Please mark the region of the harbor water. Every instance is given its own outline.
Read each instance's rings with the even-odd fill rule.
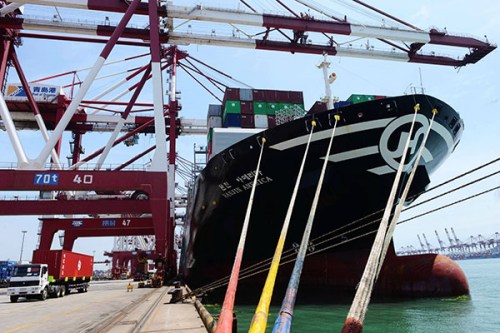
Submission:
[[[500,259],[481,259],[457,261],[466,274],[469,282],[471,293],[470,297],[414,300],[394,303],[378,303],[370,304],[363,332],[368,333],[441,333],[500,332]],[[298,305],[295,310],[292,328],[293,332],[306,333],[340,332],[350,305],[323,305]],[[238,332],[247,332],[249,325],[256,306],[236,306],[238,326]],[[271,332],[279,307],[273,306],[270,310],[267,332]],[[218,313],[213,308],[208,311]]]

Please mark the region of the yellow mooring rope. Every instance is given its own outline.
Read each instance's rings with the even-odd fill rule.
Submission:
[[[329,160],[330,153],[338,121],[340,117],[339,115],[335,115],[335,121],[323,163],[315,194],[304,232],[302,238],[300,246],[291,276],[287,288],[278,317],[273,328],[273,333],[289,333],[291,330],[293,316],[293,312],[299,286],[302,271],[309,243],[310,236],[319,199],[323,183],[326,170]]]
[[[278,243],[276,247],[275,251],[264,287],[260,299],[250,326],[249,333],[264,333],[266,330],[269,308],[276,278],[279,265],[285,241],[287,232],[299,186],[305,163],[311,140],[316,122],[312,120],[311,125],[311,129],[306,147],[291,199],[289,205]]]

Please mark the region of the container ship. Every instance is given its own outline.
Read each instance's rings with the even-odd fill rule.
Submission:
[[[400,161],[416,105],[420,107],[411,139],[410,150],[401,187],[401,192],[430,122],[433,108],[438,110],[408,197],[413,199],[425,190],[430,182],[429,175],[442,164],[458,144],[464,128],[462,119],[454,109],[439,99],[423,94],[404,95],[396,97],[353,95],[345,101],[336,102],[331,110],[319,101],[306,113],[301,92],[233,88],[226,90],[222,105],[210,105],[208,113],[208,161],[191,190],[186,217],[180,263],[180,274],[191,288],[203,287],[230,274],[247,207],[259,154],[262,136],[266,138],[245,248],[242,268],[258,265],[273,256],[304,153],[313,119],[316,123],[284,249],[292,249],[300,244],[324,158],[329,159],[309,245],[310,255],[306,258],[300,284],[299,301],[324,302],[351,300],[361,276]],[[373,293],[376,298],[409,298],[453,296],[468,294],[468,283],[462,271],[455,262],[445,256],[431,254],[397,257],[392,244]],[[237,302],[256,301],[267,276],[265,267],[260,274],[254,274],[239,281]],[[276,283],[275,294],[284,293],[293,265],[293,260],[283,258]],[[333,129],[334,115],[340,115],[330,155],[325,157],[327,146]],[[223,298],[225,287],[211,291],[215,300]]]

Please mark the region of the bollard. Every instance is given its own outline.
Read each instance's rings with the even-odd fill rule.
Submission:
[[[170,302],[171,303],[175,303],[181,301],[183,298],[183,292],[179,282],[175,282],[174,284],[174,288],[168,292],[168,293],[172,295]]]

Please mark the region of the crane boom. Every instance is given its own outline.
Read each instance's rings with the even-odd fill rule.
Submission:
[[[461,242],[456,235],[455,231],[454,231],[453,227],[451,227],[451,231],[453,235],[455,242],[457,245],[461,244]]]
[[[445,232],[449,241],[450,245],[451,246],[453,247],[455,245],[453,240],[450,236],[449,232],[448,232],[447,228],[445,228]],[[456,245],[458,245],[457,243]]]
[[[168,2],[163,6],[158,6],[158,14],[162,23],[160,38],[161,43],[212,45],[279,51],[295,53],[323,54],[380,59],[460,67],[477,62],[495,49],[496,45],[475,38],[455,35],[433,29],[429,31],[350,23],[346,21],[338,21],[328,18],[318,19],[308,15],[294,16],[264,14],[220,8],[205,7],[201,5],[187,6],[179,6]],[[5,28],[108,36],[116,28],[111,25],[72,24],[66,20],[62,22],[44,21],[24,18],[0,17],[0,28]],[[33,4],[115,12],[124,12],[127,7],[125,2],[117,0],[96,1],[92,0],[53,1],[43,0],[21,0],[15,2],[22,4]],[[234,34],[223,35],[214,33],[215,29],[202,33],[193,34],[185,28],[188,21],[188,27],[197,22],[210,22],[223,25],[237,31],[261,29],[245,34],[244,39]],[[424,52],[423,47],[437,45],[458,49],[466,49],[470,52],[457,57],[437,55],[433,50]],[[124,37],[143,40],[149,39],[149,28],[127,28]],[[367,39],[363,47],[354,47],[348,42],[339,43],[334,40],[334,36],[361,39]],[[375,47],[372,40],[385,42],[393,47],[389,49]],[[143,6],[139,6],[135,14],[147,14]],[[174,20],[182,21],[175,27]]]
[[[418,240],[423,251],[425,252],[425,247],[419,235],[417,233]]]
[[[436,229],[435,232],[440,248],[440,250],[444,250],[445,248],[444,243],[440,238],[439,234],[438,233]]]
[[[422,234],[427,247],[429,252],[432,252],[432,249],[430,243],[429,243],[425,234],[424,232],[423,234]]]

